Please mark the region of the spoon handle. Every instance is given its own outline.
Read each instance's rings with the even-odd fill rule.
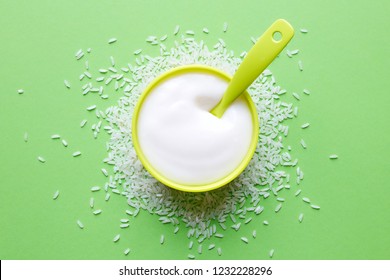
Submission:
[[[211,111],[211,113],[220,118],[233,101],[241,95],[256,79],[267,67],[285,47],[294,35],[294,30],[288,22],[282,19],[278,19],[267,29],[250,50],[237,70],[229,84],[228,87],[221,100]],[[280,34],[280,38],[276,37]]]

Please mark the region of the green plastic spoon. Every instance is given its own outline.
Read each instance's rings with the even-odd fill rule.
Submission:
[[[227,89],[219,103],[211,110],[212,114],[219,118],[223,115],[227,108],[246,90],[277,56],[284,48],[292,38],[294,34],[294,30],[290,24],[283,19],[278,19],[266,30],[247,54],[245,58],[237,70],[229,84]]]

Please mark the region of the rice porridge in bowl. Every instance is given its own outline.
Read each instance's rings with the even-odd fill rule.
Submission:
[[[220,119],[209,112],[220,100],[228,85],[229,79],[227,75],[210,67],[192,65],[176,68],[154,80],[144,92],[135,110],[133,120],[133,139],[137,153],[146,169],[157,179],[168,186],[185,191],[204,191],[214,189],[226,184],[238,176],[249,162],[256,147],[258,136],[258,124],[256,110],[248,94],[243,94],[229,107]]]

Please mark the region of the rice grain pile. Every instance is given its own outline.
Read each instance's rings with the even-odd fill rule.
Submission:
[[[216,190],[202,193],[186,193],[169,188],[157,181],[144,169],[135,152],[131,136],[131,126],[133,111],[141,93],[152,80],[161,74],[177,66],[192,64],[201,64],[211,66],[233,75],[246,53],[238,57],[228,50],[224,41],[220,38],[211,50],[203,41],[196,42],[193,31],[187,31],[180,37],[176,35],[180,29],[177,25],[173,35],[178,37],[170,51],[161,41],[168,39],[166,35],[162,37],[160,43],[157,36],[148,36],[147,42],[159,48],[161,55],[154,57],[141,53],[142,49],[135,51],[135,63],[117,67],[112,56],[110,67],[103,67],[96,71],[99,75],[95,80],[84,72],[80,77],[82,81],[86,75],[88,79],[81,89],[82,94],[97,93],[103,100],[110,97],[105,93],[114,90],[123,92],[116,105],[102,111],[91,105],[87,110],[94,110],[99,121],[92,125],[94,137],[98,137],[101,127],[111,136],[107,146],[108,155],[103,161],[113,167],[113,175],[107,169],[101,170],[107,178],[107,182],[102,189],[106,192],[106,201],[111,193],[120,194],[126,197],[129,207],[126,211],[127,215],[136,216],[142,210],[157,215],[160,222],[172,225],[173,234],[177,233],[179,224],[184,224],[187,229],[187,235],[191,242],[196,241],[200,244],[206,239],[223,237],[222,231],[229,230],[237,231],[248,224],[264,211],[263,201],[271,196],[277,199],[279,194],[285,189],[290,189],[290,177],[295,176],[297,184],[303,179],[303,172],[299,168],[295,173],[298,159],[292,159],[290,153],[283,148],[283,138],[288,135],[288,126],[285,122],[297,116],[297,108],[293,108],[293,104],[280,101],[280,97],[287,92],[277,85],[274,76],[269,70],[265,70],[248,89],[257,109],[260,125],[259,139],[256,151],[248,166],[239,177],[224,187]],[[282,210],[283,197],[276,207],[268,210],[277,213]],[[76,53],[76,59],[81,60],[85,53],[81,50]],[[241,237],[242,242],[249,243],[247,237]],[[92,187],[90,191],[98,191],[100,187]],[[222,255],[222,249],[218,247],[218,255]],[[300,215],[299,222],[303,221],[303,214]],[[85,126],[86,119],[79,126]],[[291,170],[291,176],[284,170]],[[165,243],[162,235],[160,243]],[[126,249],[126,256],[131,249]],[[254,239],[257,231],[253,231]],[[228,24],[224,28],[225,33]],[[196,257],[189,255],[191,259]]]

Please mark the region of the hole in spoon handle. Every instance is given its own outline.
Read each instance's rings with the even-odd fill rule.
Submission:
[[[279,19],[273,23],[268,30],[264,33],[265,35],[269,29],[272,33],[272,41],[277,44],[281,43],[282,45],[286,46],[289,41],[290,41],[294,34],[294,31],[292,27],[286,20],[282,19]]]
[[[278,31],[275,31],[272,36],[273,40],[275,43],[279,42],[282,38],[282,33]]]

